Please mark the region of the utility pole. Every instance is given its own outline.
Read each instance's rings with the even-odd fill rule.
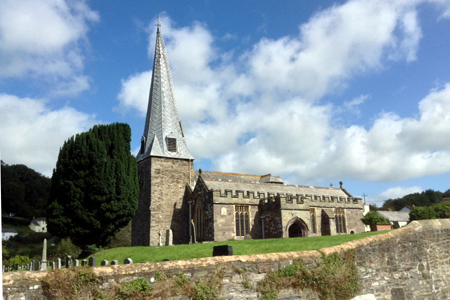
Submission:
[[[366,204],[366,196],[369,196],[364,193],[363,194],[364,200],[364,204]]]

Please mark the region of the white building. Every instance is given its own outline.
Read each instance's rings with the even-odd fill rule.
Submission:
[[[9,240],[10,238],[15,236],[19,234],[18,233],[16,230],[8,228],[2,227],[2,240]]]
[[[40,217],[42,218],[37,218],[32,220],[29,226],[31,230],[35,231],[36,232],[47,232],[47,227],[46,218]]]

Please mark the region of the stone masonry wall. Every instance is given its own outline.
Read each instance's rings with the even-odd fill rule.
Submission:
[[[408,226],[383,234],[358,240],[341,245],[320,250],[327,255],[337,252],[342,254],[350,250],[355,250],[357,268],[363,289],[360,294],[374,294],[377,299],[397,300],[410,299],[450,299],[450,219],[438,220],[414,221]],[[296,252],[243,256],[229,256],[167,262],[95,267],[93,271],[104,279],[100,289],[107,291],[117,283],[130,281],[142,277],[152,282],[156,281],[155,276],[158,271],[170,275],[182,272],[193,281],[206,277],[219,266],[226,269],[220,299],[257,299],[258,296],[254,288],[265,276],[268,272],[280,269],[290,264],[296,259],[300,258],[308,268],[314,268],[321,260],[321,253],[317,251]],[[35,272],[3,273],[3,299],[43,299],[40,281],[48,272]],[[319,299],[317,295],[310,291],[282,290],[277,299]],[[243,274],[238,274],[233,266],[248,270]],[[252,288],[245,288],[243,282],[245,275]],[[176,299],[187,299],[187,297],[180,297]]]
[[[161,231],[161,241],[163,245],[165,244],[166,230],[172,229],[173,233],[173,244],[188,243],[189,239],[188,228],[189,230],[188,209],[187,204],[183,202],[186,184],[190,183],[194,175],[193,165],[191,160],[176,159],[157,157],[150,157],[142,161],[138,162],[138,169],[140,185],[140,192],[138,210],[132,224],[132,244],[135,246],[158,245],[160,239],[159,235]]]

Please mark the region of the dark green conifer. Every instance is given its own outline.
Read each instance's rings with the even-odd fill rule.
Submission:
[[[72,137],[66,141],[60,151],[56,167],[53,172],[52,184],[47,215],[49,232],[60,237],[70,237],[74,244],[84,248],[88,245],[105,246],[109,244],[120,229],[128,224],[134,215],[137,208],[139,190],[136,159],[130,154],[131,129],[127,124],[115,123],[116,124],[94,126],[89,132],[85,132]]]

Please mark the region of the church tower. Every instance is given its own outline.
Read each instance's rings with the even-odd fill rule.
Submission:
[[[137,157],[140,191],[138,209],[132,223],[132,246],[156,246],[160,243],[164,245],[168,228],[173,231],[173,244],[187,243],[189,239],[188,231],[189,223],[183,201],[186,185],[192,185],[194,175],[193,166],[194,158],[187,147],[180,117],[178,111],[170,69],[163,37],[160,20],[158,18],[157,33],[151,84],[144,133],[141,140],[141,147]]]

